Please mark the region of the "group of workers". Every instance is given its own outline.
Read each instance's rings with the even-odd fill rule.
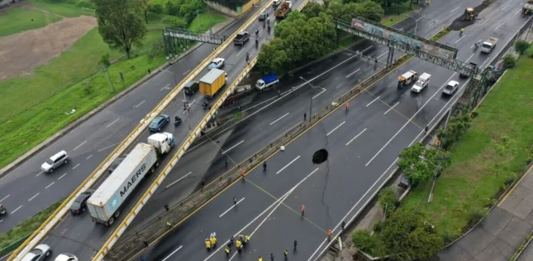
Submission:
[[[212,249],[216,248],[217,238],[216,239],[216,234],[217,233],[213,232],[209,235],[209,237],[205,239],[205,246],[208,251],[210,251]]]
[[[231,255],[232,250],[231,250],[233,245],[235,245],[235,248],[239,254],[241,253],[243,249],[247,246],[249,242],[251,237],[248,235],[239,235],[236,239],[232,236],[224,248],[224,251],[229,258],[230,253]]]

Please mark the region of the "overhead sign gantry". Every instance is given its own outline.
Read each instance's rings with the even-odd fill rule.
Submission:
[[[336,20],[336,28],[355,35],[384,45],[389,47],[387,62],[387,67],[393,63],[394,52],[395,48],[401,50],[408,54],[413,55],[421,59],[460,73],[467,75],[474,75],[478,73],[478,69],[476,65],[466,63],[456,59],[457,55],[457,49],[437,42],[432,41],[413,35],[408,35],[395,29],[374,23],[363,18],[353,18],[351,22]]]

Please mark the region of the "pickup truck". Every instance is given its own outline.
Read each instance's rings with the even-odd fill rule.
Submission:
[[[493,50],[496,45],[497,41],[498,43],[498,38],[492,37],[491,37],[485,41],[481,44],[481,53],[489,54]]]
[[[256,87],[258,90],[262,90],[279,82],[279,80],[278,76],[274,73],[271,73],[264,76],[256,82]]]

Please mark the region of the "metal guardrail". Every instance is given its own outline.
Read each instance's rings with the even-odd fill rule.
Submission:
[[[148,123],[170,103],[181,91],[186,83],[193,80],[208,64],[213,59],[223,51],[233,40],[239,31],[249,26],[257,17],[262,12],[268,8],[273,0],[271,0],[253,16],[237,30],[231,34],[221,46],[212,52],[194,69],[171,90],[167,96],[157,104],[151,112],[147,114],[140,124],[135,127],[126,137],[96,168],[63,202],[53,214],[27,239],[12,253],[8,260],[17,260],[30,250],[40,241],[41,241],[50,230],[61,221],[62,217],[68,212],[68,208],[79,193],[88,189],[98,180],[115,159],[125,151],[129,146],[142,132],[147,127]],[[121,235],[127,226],[123,226],[123,221],[112,234],[115,238],[118,230]],[[211,110],[209,111],[201,122],[208,122],[204,119],[211,117],[218,107],[213,106]],[[192,141],[191,136],[196,137],[201,131],[195,128],[196,135],[190,135],[185,141],[189,146]],[[166,176],[162,177],[158,177],[154,182],[158,186]],[[113,244],[109,241],[104,244],[105,252],[111,247],[107,243]],[[149,198],[142,198],[141,203],[143,206]],[[99,250],[97,257],[101,255]],[[177,159],[175,161],[171,166],[174,166]],[[116,239],[111,242],[115,243]],[[127,216],[126,221],[130,215]]]

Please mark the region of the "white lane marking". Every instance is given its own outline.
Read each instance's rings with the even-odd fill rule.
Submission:
[[[72,166],[72,170],[74,170],[80,166],[80,163],[76,164],[73,168]]]
[[[181,245],[173,251],[163,259],[161,260],[164,261],[165,261],[169,258],[174,254],[183,248],[183,245]]]
[[[54,185],[55,183],[55,181],[52,182],[45,187],[45,189],[47,189]]]
[[[116,119],[110,123],[106,125],[105,129],[106,128],[109,128],[110,127],[120,120],[118,117],[117,119]]]
[[[364,129],[348,141],[345,145],[346,146],[350,145],[351,143],[361,135],[368,129],[366,128]]]
[[[37,173],[36,176],[37,177],[44,173],[44,171],[41,171]],[[0,200],[0,202],[1,202],[1,201]]]
[[[289,112],[285,114],[275,120],[268,124],[271,126],[273,125],[282,119],[290,114]]]
[[[221,152],[223,153],[220,154],[225,154],[230,151],[244,142],[246,141],[244,139],[240,141],[229,148]]]
[[[244,199],[245,201],[245,197],[244,197],[240,199],[234,204],[218,216],[220,218],[221,218],[226,214],[232,209],[242,202]]]
[[[0,198],[0,203],[4,201],[5,200],[10,197],[10,194],[9,194],[5,196],[1,199]]]
[[[142,100],[142,101],[135,105],[134,104],[134,108],[138,108],[146,102],[146,100]]]
[[[320,169],[318,167],[315,169],[300,181],[284,194],[276,200],[255,217],[248,223],[238,231],[234,234],[237,235],[242,234],[242,232],[255,222],[266,213],[272,209],[273,209],[256,228],[250,235],[251,238],[264,222],[264,220],[268,220],[268,219],[274,212],[294,190],[298,187],[310,177]],[[225,242],[208,256],[203,260],[206,261],[211,258],[227,244],[230,240],[226,240]]]
[[[359,68],[354,71],[345,76],[345,78],[348,78],[354,75],[355,74],[360,71],[360,68]]]
[[[91,154],[87,156],[86,159],[87,160],[88,160],[93,157],[93,154]]]
[[[170,90],[170,84],[167,84],[161,88],[160,89],[161,92],[165,90]]]
[[[0,219],[0,223],[2,223],[4,220],[5,219]]]
[[[166,186],[165,185],[165,189],[167,189],[176,184],[179,183],[179,182],[187,177],[192,174],[192,171],[189,172],[183,176],[172,182]]]
[[[37,197],[40,193],[39,192],[35,194],[27,200],[29,201],[27,202],[30,202]]]
[[[328,136],[332,134],[334,132],[339,128],[345,124],[347,122],[345,121],[342,122],[326,134],[326,136]]]
[[[379,59],[388,53],[387,52],[386,50],[384,53],[383,53],[378,56],[377,55],[377,59]]]
[[[435,95],[440,94],[442,89],[446,84],[448,82],[458,73],[455,72],[446,80],[444,85],[443,85],[418,109],[404,124],[378,151],[365,165],[366,168],[382,151],[383,151],[385,147],[387,147],[398,134],[416,117],[425,107],[433,98]],[[473,54],[465,61],[468,61],[475,54]]]
[[[495,30],[500,30],[498,29],[506,23],[507,22],[503,22],[501,23],[495,27]]]
[[[65,173],[61,175],[58,179],[58,181],[65,177],[67,174],[68,173]]]
[[[367,104],[366,107],[368,107],[378,100],[379,98],[380,100],[380,96],[377,96],[377,97]]]
[[[362,54],[363,52],[363,54],[374,46],[371,45],[361,51]]]
[[[514,12],[514,15],[520,14],[519,13],[523,10],[519,9],[518,10]]]
[[[18,207],[13,210],[10,214],[14,214],[23,207],[23,205],[19,205]]]
[[[190,69],[186,70],[186,71],[182,73],[182,77],[183,76],[190,72],[192,70]]]
[[[464,38],[464,36],[460,36],[462,37],[458,37],[460,38],[455,41],[454,40],[454,44],[456,44]]]
[[[327,90],[326,88],[322,88],[322,90],[317,94],[312,97],[312,99],[316,99],[317,98]]]
[[[117,144],[118,143],[113,143],[115,144],[111,144],[102,148],[97,150],[97,152],[101,152],[110,148],[111,148]]]
[[[252,106],[244,110],[244,111],[248,111],[253,109],[259,106],[260,106],[265,103],[269,102],[271,100],[276,98],[276,96],[275,96],[273,97],[272,97],[266,100]]]
[[[240,48],[242,49],[236,54],[237,57],[241,56],[240,55],[244,50],[244,48]]]
[[[456,11],[456,9],[457,11],[459,7],[457,7],[449,11],[449,13],[452,13]]]
[[[385,111],[383,115],[386,115],[387,114],[397,106],[400,102],[397,102],[392,106],[386,111]]]
[[[88,142],[86,141],[88,140],[84,140],[84,141],[80,143],[80,144],[73,148],[73,151],[75,151]]]
[[[296,161],[301,157],[299,154],[298,156],[293,159],[293,160],[288,163],[283,167],[276,172],[276,175],[279,174],[288,167]]]

